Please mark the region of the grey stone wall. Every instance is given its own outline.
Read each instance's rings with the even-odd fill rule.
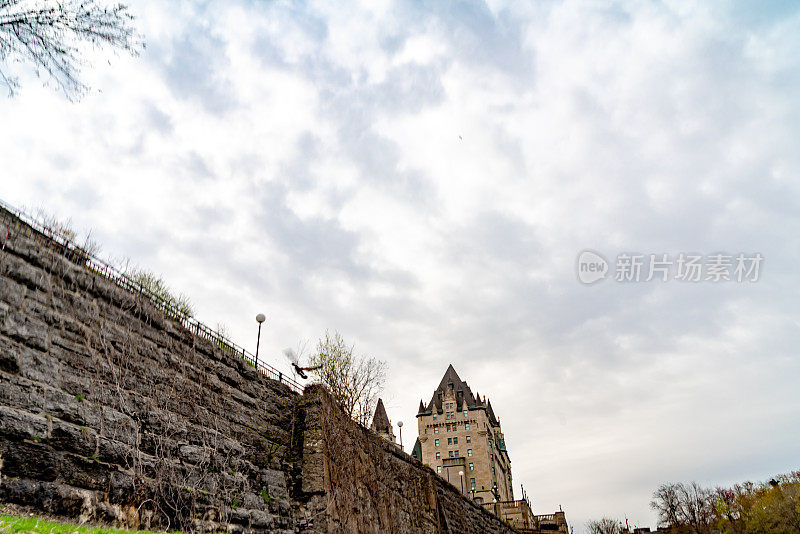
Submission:
[[[305,522],[302,533],[359,533],[502,534],[516,532],[481,507],[464,498],[457,489],[414,458],[402,452],[372,432],[354,423],[332,402],[329,395],[319,386],[308,387],[298,408],[304,412],[305,438],[303,444],[301,497],[305,501],[297,513]]]
[[[239,532],[497,534],[514,531],[468,500],[431,470],[346,417],[319,386],[310,387],[302,397],[280,383],[260,375],[255,369],[211,342],[195,336],[141,298],[17,233],[0,253],[0,504],[77,521],[110,523],[129,528],[204,530]]]
[[[206,340],[198,338],[167,318],[147,301],[121,289],[98,275],[15,233],[0,256],[0,502],[23,506],[37,512],[139,528],[223,529],[235,531],[294,532],[294,516],[287,486],[285,451],[291,447],[294,402],[298,396],[281,383],[263,377],[250,366]]]

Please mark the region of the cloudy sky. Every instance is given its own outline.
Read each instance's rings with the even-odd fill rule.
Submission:
[[[384,397],[392,421],[404,420],[404,444],[414,444],[418,400],[427,401],[449,363],[480,393],[489,395],[506,434],[517,492],[523,483],[538,514],[562,507],[578,533],[588,519],[607,515],[655,527],[648,500],[662,482],[696,480],[709,486],[765,477],[799,467],[800,447],[800,276],[800,8],[788,2],[717,4],[709,2],[366,2],[363,6],[291,2],[135,2],[130,5],[148,47],[138,58],[93,52],[83,77],[94,89],[78,103],[71,103],[23,70],[19,96],[0,99],[0,199],[17,206],[44,207],[100,240],[105,257],[124,258],[162,274],[177,291],[191,295],[201,321],[226,324],[237,342],[255,349],[256,312],[268,315],[260,349],[274,365],[288,371],[280,350],[336,329],[361,351],[388,361],[389,377]],[[615,258],[622,253],[762,254],[758,282],[614,281]],[[608,279],[583,286],[576,277],[576,256],[584,249],[596,250],[611,262]]]

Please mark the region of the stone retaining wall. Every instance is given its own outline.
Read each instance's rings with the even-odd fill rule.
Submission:
[[[166,317],[147,300],[122,289],[98,274],[15,232],[0,255],[0,501],[34,513],[133,528],[231,531],[236,532],[495,534],[514,532],[495,517],[461,496],[456,489],[418,461],[347,418],[320,386],[312,386],[301,396],[206,339],[199,338]]]
[[[192,335],[153,307],[149,301],[121,289],[110,282],[19,235],[12,235],[0,257],[0,500],[51,514],[141,528],[218,528],[272,532],[294,532],[293,512],[281,459],[292,438],[292,406],[298,396],[281,383],[263,377],[250,366],[211,343]]]

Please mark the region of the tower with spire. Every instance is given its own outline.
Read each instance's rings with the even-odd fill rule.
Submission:
[[[393,427],[388,417],[383,401],[379,397],[372,423],[370,429],[383,438],[399,447],[395,441],[395,436],[393,432]]]
[[[480,504],[514,500],[510,459],[499,420],[496,416],[489,400],[473,393],[467,383],[460,378],[451,363],[427,405],[421,399],[417,415],[419,440],[419,447],[415,445],[414,454],[424,463],[436,470],[439,475],[447,479],[457,488]]]

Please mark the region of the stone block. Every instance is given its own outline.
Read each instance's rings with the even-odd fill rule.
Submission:
[[[0,334],[14,340],[18,341],[31,348],[43,351],[47,351],[49,344],[49,328],[44,322],[25,315],[21,312],[17,310],[9,308],[8,304],[0,302]]]
[[[4,258],[6,262],[5,276],[12,280],[32,289],[47,292],[48,288],[48,275],[43,271],[20,259],[6,254]]]
[[[61,368],[59,360],[48,353],[21,344],[18,354],[19,372],[20,375],[30,380],[43,383],[53,387],[58,387],[61,382]]]
[[[96,490],[106,490],[109,486],[112,473],[117,470],[110,465],[87,457],[67,453],[62,456],[62,460],[58,472],[58,476],[59,480],[71,486],[87,489]]]
[[[27,439],[38,441],[46,438],[48,431],[48,423],[45,417],[37,415],[5,406],[0,406],[0,432],[5,440],[23,440]]]
[[[96,453],[97,439],[97,433],[94,429],[84,426],[75,425],[58,419],[52,419],[50,432],[47,438],[47,443],[58,450],[72,452],[87,457],[92,456]]]
[[[47,413],[56,418],[74,425],[100,429],[100,418],[99,409],[94,406],[85,396],[79,394],[75,395],[59,390],[49,390],[45,402],[44,408]]]
[[[18,355],[18,347],[12,342],[6,338],[0,338],[0,371],[11,374],[18,374],[20,369]]]
[[[26,289],[24,285],[20,284],[9,278],[4,277],[0,277],[0,300],[13,308],[19,309],[22,305],[23,301],[25,297]]]
[[[22,441],[5,441],[0,444],[3,460],[2,472],[3,476],[3,485],[8,478],[23,478],[41,481],[52,481],[57,478],[61,461],[61,455],[51,447],[42,443]]]

